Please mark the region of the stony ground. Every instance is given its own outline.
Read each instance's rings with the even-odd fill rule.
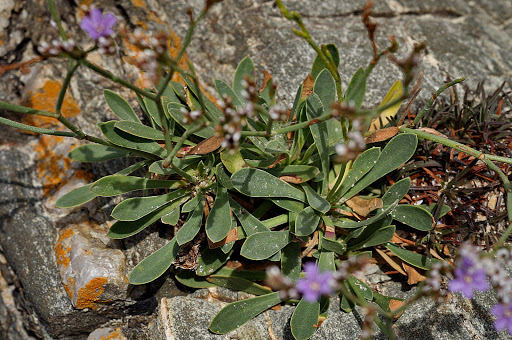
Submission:
[[[123,281],[124,275],[142,259],[166,242],[168,235],[153,228],[124,242],[114,242],[105,238],[109,201],[99,201],[71,211],[57,210],[53,205],[58,196],[99,176],[114,172],[121,165],[113,163],[84,167],[69,160],[66,155],[77,142],[53,137],[39,137],[1,126],[0,138],[0,339],[98,339],[105,335],[113,338],[154,339],[219,339],[206,331],[208,322],[223,303],[241,297],[233,292],[221,290],[197,292],[191,295],[168,277],[143,287],[130,287]],[[484,79],[488,89],[493,89],[512,76],[512,4],[509,0],[447,1],[382,0],[375,2],[374,16],[379,25],[378,41],[385,44],[390,33],[395,35],[405,55],[415,42],[425,41],[428,47],[422,62],[424,81],[420,98],[426,98],[446,80],[466,76],[471,87]],[[200,26],[188,52],[207,89],[212,92],[212,79],[230,80],[238,61],[250,54],[260,71],[267,70],[279,80],[278,96],[282,102],[289,104],[296,88],[306,76],[315,56],[307,44],[291,33],[292,24],[281,17],[271,1],[226,0],[215,8]],[[438,306],[426,301],[417,304],[396,323],[400,337],[406,339],[476,338],[489,339],[506,338],[493,330],[487,311],[494,298],[490,295],[480,294],[472,302],[455,295],[449,304]],[[309,1],[289,0],[285,4],[301,13],[314,38],[320,43],[335,43],[341,51],[342,78],[345,85],[355,70],[370,60],[370,48],[360,16],[364,1]],[[29,60],[37,56],[35,48],[41,39],[50,40],[57,35],[49,23],[49,16],[43,0],[2,0],[0,4],[0,66]],[[136,27],[170,30],[175,33],[173,42],[177,47],[187,28],[186,7],[201,8],[203,0],[121,0],[114,2],[104,0],[95,2],[99,6],[116,13],[123,27],[131,31]],[[65,63],[60,60],[35,63],[28,74],[15,70],[0,73],[0,99],[52,111],[64,75]],[[97,135],[94,122],[113,118],[101,96],[101,89],[108,88],[119,91],[117,86],[88,72],[82,72],[74,78],[62,112],[89,133]],[[290,335],[287,322],[292,309],[266,312],[230,336],[241,339],[289,339]],[[315,335],[315,339],[357,338],[361,319],[358,313],[344,315],[333,307],[331,315]],[[378,103],[389,87],[401,74],[389,63],[382,63],[368,83],[367,105]],[[81,14],[76,1],[58,1],[66,29],[86,44],[87,40],[76,24]],[[139,81],[139,73],[122,63],[122,52],[109,59],[96,55],[91,60],[132,81]],[[383,291],[405,296],[411,293],[411,287],[402,282],[392,282],[376,270]],[[49,120],[15,116],[22,122],[47,127],[55,125]],[[1,111],[1,115],[14,118],[13,114]],[[128,92],[120,92],[135,102]]]

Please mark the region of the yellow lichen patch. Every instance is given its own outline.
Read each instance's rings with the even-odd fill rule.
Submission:
[[[100,340],[122,340],[127,338],[121,333],[121,330],[119,326],[117,329],[116,329],[108,335],[105,335],[100,338]]]
[[[63,242],[66,239],[72,236],[74,233],[72,229],[67,229],[59,235],[59,236],[55,250],[56,251],[57,263],[58,265],[62,265],[66,267],[70,264],[69,254],[72,248],[68,247],[64,247]]]
[[[80,309],[89,308],[94,309],[98,308],[97,303],[103,302],[107,302],[106,300],[102,301],[98,299],[104,291],[104,286],[108,281],[108,279],[104,277],[99,277],[91,280],[87,285],[78,290],[76,303],[74,307]]]
[[[69,277],[68,280],[68,284],[65,284],[64,282],[64,288],[70,299],[72,300],[74,295],[75,281],[76,280],[72,277]]]

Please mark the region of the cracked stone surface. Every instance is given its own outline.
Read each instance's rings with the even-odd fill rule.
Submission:
[[[0,281],[0,338],[23,339],[29,334],[36,339],[83,339],[117,329],[122,323],[122,334],[131,339],[146,339],[157,334],[165,335],[162,317],[152,313],[166,308],[177,333],[186,334],[193,329],[206,339],[213,336],[205,331],[210,319],[223,303],[205,300],[204,292],[189,296],[175,296],[185,294],[168,275],[151,284],[132,288],[125,300],[101,313],[75,310],[61,280],[54,249],[60,233],[68,226],[90,221],[99,224],[106,223],[113,203],[102,198],[79,208],[64,211],[55,209],[52,204],[66,190],[122,169],[127,164],[113,163],[84,165],[71,162],[65,154],[79,142],[60,138],[34,136],[1,125],[0,135],[0,245],[15,279],[3,272]],[[405,56],[414,43],[425,41],[428,46],[421,65],[424,75],[422,98],[426,98],[448,79],[467,76],[470,87],[484,80],[491,91],[512,76],[512,2],[508,0],[467,1],[463,0],[375,0],[374,19],[378,24],[377,41],[383,47],[392,33],[401,45],[399,56]],[[213,9],[199,27],[187,53],[209,92],[214,94],[213,79],[221,79],[230,83],[237,64],[244,56],[250,55],[259,71],[268,70],[279,81],[278,100],[289,105],[297,88],[309,71],[315,55],[306,43],[291,32],[295,24],[282,18],[271,0],[225,0]],[[341,53],[341,77],[345,87],[355,69],[369,63],[371,48],[360,18],[365,0],[338,1],[334,0],[317,1],[289,0],[284,4],[303,15],[305,23],[317,43],[336,43]],[[464,339],[470,338],[495,339],[504,338],[503,334],[495,334],[484,312],[494,301],[492,296],[479,295],[471,303],[455,295],[448,306],[441,307],[428,303],[418,303],[396,323],[402,338],[420,335],[425,339],[447,338]],[[37,57],[36,47],[41,40],[51,41],[58,35],[50,24],[49,14],[43,0],[0,0],[0,67]],[[32,65],[28,75],[17,70],[0,73],[0,99],[52,111],[67,65],[62,60],[49,60]],[[183,38],[189,21],[186,10],[189,6],[200,9],[204,0],[120,0],[115,2],[96,1],[97,5],[116,13],[122,26],[130,31],[137,27],[171,30]],[[114,119],[102,98],[102,88],[108,88],[119,92],[136,107],[135,97],[130,93],[84,69],[72,79],[63,114],[87,133],[99,135],[95,122]],[[149,228],[145,232],[112,246],[125,257],[125,274],[139,262],[170,239],[173,230]],[[268,320],[265,315],[270,315],[275,335],[278,339],[287,339],[287,325],[292,309],[286,306],[282,311],[270,311],[237,333],[240,339],[268,338]],[[369,79],[365,105],[378,104],[391,84],[402,76],[397,68],[386,61],[379,65]],[[337,339],[335,332],[343,326],[354,336],[360,328],[360,318],[333,311],[314,339]],[[75,1],[57,0],[65,29],[81,44],[89,47],[91,43],[77,25],[82,15]],[[123,63],[124,55],[120,52],[111,58],[91,54],[90,60],[133,82],[139,81],[140,73],[133,67]],[[0,111],[1,116],[48,128],[56,127],[54,122]],[[390,290],[398,294],[407,294],[407,288],[389,282]],[[232,299],[241,298],[239,294],[224,293]]]

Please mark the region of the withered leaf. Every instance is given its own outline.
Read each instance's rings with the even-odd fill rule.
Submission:
[[[415,284],[426,279],[426,277],[419,273],[415,268],[410,266],[406,263],[402,261],[402,265],[404,269],[408,276],[408,284],[411,285]]]
[[[270,81],[272,80],[272,76],[268,71],[264,70],[263,71],[263,80],[261,88],[259,90],[260,94],[266,88],[269,82]]]
[[[212,152],[218,149],[221,145],[224,138],[221,136],[215,135],[211,137],[204,140],[188,150],[185,155],[190,155],[207,154]]]
[[[383,208],[383,203],[380,198],[365,199],[358,197],[360,196],[355,196],[345,203],[357,214],[366,217],[372,211],[378,208]]]
[[[401,307],[405,304],[405,301],[391,299],[389,303],[389,308],[392,312],[397,309]],[[399,318],[402,315],[403,311],[398,314],[394,316],[394,318],[395,320]]]
[[[448,138],[447,136],[434,129],[430,128],[418,128],[417,130],[425,132],[442,137],[447,138]]]
[[[392,259],[383,251],[377,248],[375,248],[375,249],[388,264],[400,273],[406,276],[408,276],[407,275],[397,262],[396,262]]]
[[[284,175],[279,177],[279,179],[290,183],[297,184],[303,183],[303,178],[299,176],[295,175]]]
[[[220,247],[228,243],[238,240],[238,228],[232,228],[228,233],[228,235],[222,240],[214,243],[212,242],[208,239],[209,248],[212,249]]]
[[[303,82],[303,88],[301,96],[301,99],[305,99],[308,96],[313,93],[313,90],[315,81],[311,74],[308,74],[308,75]]]
[[[375,143],[383,141],[388,139],[394,136],[398,133],[399,129],[399,127],[389,127],[387,128],[381,129],[376,131],[367,137],[365,139],[365,143],[369,144],[370,143]]]

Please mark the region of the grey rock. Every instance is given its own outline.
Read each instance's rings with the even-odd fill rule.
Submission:
[[[93,331],[87,338],[87,340],[101,340],[105,339],[118,340],[128,340],[128,339],[122,332],[121,328],[119,327],[116,328],[112,327],[106,327],[104,328],[99,328]]]

